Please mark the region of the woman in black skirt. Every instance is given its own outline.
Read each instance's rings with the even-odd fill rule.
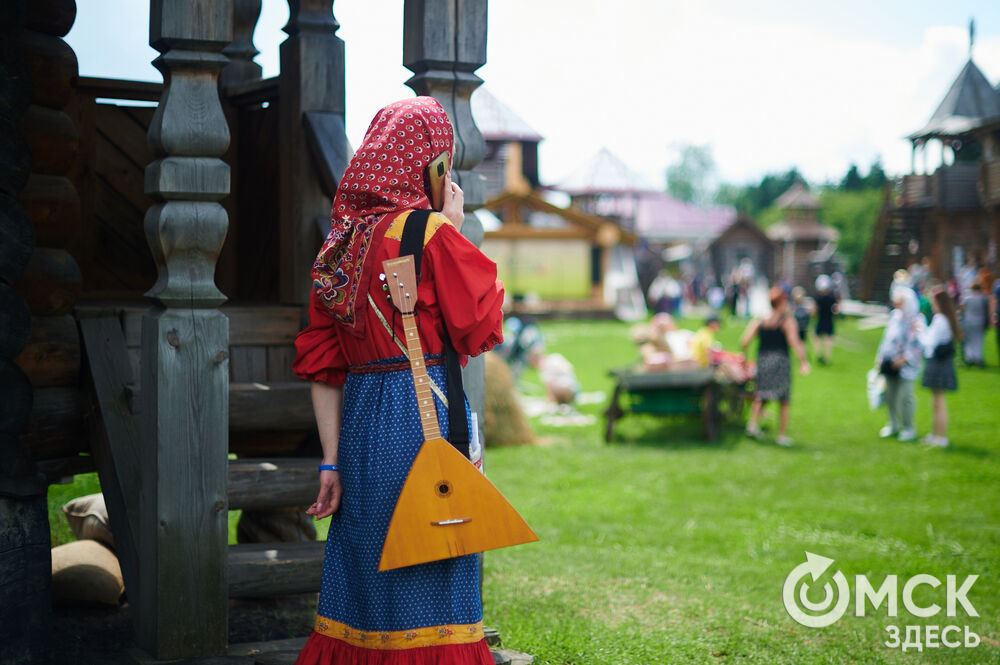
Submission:
[[[956,341],[961,340],[961,332],[951,297],[943,287],[937,287],[932,292],[931,300],[933,315],[930,324],[919,335],[920,342],[923,347],[926,361],[922,385],[932,391],[933,422],[932,432],[923,439],[924,443],[939,447],[948,446],[947,430],[948,418],[944,392],[957,390],[957,380],[954,363]]]
[[[747,348],[755,337],[759,339],[754,398],[751,416],[746,428],[747,435],[759,440],[763,434],[759,424],[765,402],[777,400],[780,404],[779,431],[776,441],[779,445],[788,446],[792,443],[786,432],[788,419],[791,377],[790,349],[794,350],[800,361],[800,372],[807,375],[809,367],[804,348],[799,337],[797,324],[790,313],[785,292],[779,287],[772,287],[769,294],[772,311],[768,317],[754,320],[742,336],[741,343],[745,357]]]

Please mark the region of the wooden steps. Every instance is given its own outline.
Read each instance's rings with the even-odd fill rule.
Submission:
[[[126,337],[117,316],[99,316],[81,319],[80,325],[92,371],[96,400],[101,416],[93,450],[117,540],[127,588],[137,588],[139,553],[137,545],[139,493],[137,457],[138,424],[133,408],[137,404],[133,370],[129,365]],[[261,597],[319,591],[325,542],[304,542],[237,545],[226,548],[229,570],[229,596],[234,597]],[[266,510],[308,506],[315,500],[318,490],[317,458],[242,458],[227,462],[227,497],[228,509]],[[240,430],[233,418],[248,431],[286,427],[311,427],[314,423],[307,382],[281,382],[269,385],[258,383],[230,384],[230,412],[232,429]]]
[[[233,545],[228,548],[229,594],[231,598],[263,597],[319,591],[325,542],[261,543]],[[319,488],[317,466],[320,460],[315,458],[286,458],[229,460],[228,509],[264,510],[309,505],[315,500]]]
[[[304,381],[229,383],[229,410],[230,450],[239,453],[262,451],[267,455],[295,449],[299,441],[316,427],[310,396],[310,385]],[[57,386],[36,389],[29,423],[30,431],[22,438],[31,458],[40,462],[50,462],[53,475],[62,462],[69,473],[73,470],[72,459],[89,450],[94,444],[82,435],[91,408],[85,387]],[[134,382],[128,377],[120,378],[116,390],[106,398],[116,400],[120,397],[133,418],[137,418],[141,395]],[[83,459],[76,462],[87,471],[92,470]]]
[[[311,505],[315,501],[319,488],[317,466],[321,460],[317,458],[278,458],[266,459],[244,458],[229,461],[228,506],[230,510],[280,508]]]
[[[242,544],[229,546],[228,557],[229,592],[230,598],[254,598],[315,592],[319,591],[321,579],[325,542],[319,541],[307,542]]]
[[[315,427],[315,419],[310,394],[311,387],[309,383],[299,380],[282,382],[261,382],[229,383],[229,429],[234,432],[259,431],[308,431]]]

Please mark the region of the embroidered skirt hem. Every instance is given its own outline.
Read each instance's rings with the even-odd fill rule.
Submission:
[[[313,631],[294,665],[493,665],[494,659],[484,639],[469,643],[458,643],[408,648],[381,649],[374,645],[370,647],[362,647]],[[379,636],[376,632],[373,636],[373,642],[378,642]]]

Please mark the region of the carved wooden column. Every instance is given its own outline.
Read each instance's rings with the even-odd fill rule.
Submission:
[[[308,303],[311,285],[310,270],[322,240],[319,229],[328,230],[333,192],[325,191],[312,162],[321,158],[307,135],[307,129],[326,134],[330,142],[347,143],[344,130],[345,98],[344,69],[344,43],[335,33],[340,27],[333,14],[333,0],[289,0],[290,17],[284,31],[290,36],[280,45],[280,63],[281,73],[279,86],[280,148],[279,170],[280,190],[280,296],[282,303]]]
[[[442,104],[451,119],[455,133],[455,154],[452,175],[464,191],[466,216],[461,233],[478,246],[483,238],[482,224],[472,212],[484,204],[485,178],[471,171],[485,156],[485,142],[472,117],[470,98],[474,90],[483,82],[474,72],[486,62],[487,0],[406,0],[404,4],[404,23],[403,64],[415,74],[406,82],[417,94],[433,96]],[[481,436],[484,404],[485,359],[481,356],[470,360],[463,373],[465,388],[472,410],[478,413]]]
[[[262,75],[262,67],[253,60],[260,52],[256,48],[253,42],[253,34],[260,16],[262,8],[262,0],[233,0],[234,11],[233,28],[233,41],[223,49],[223,54],[230,60],[220,74],[220,84],[224,87],[229,84],[260,79]]]
[[[225,654],[227,643],[227,573],[228,319],[216,308],[226,300],[214,283],[215,263],[227,230],[227,216],[219,201],[230,192],[229,166],[220,159],[230,141],[218,94],[218,74],[228,60],[220,52],[231,41],[233,14],[232,0],[150,0],[150,44],[162,54],[153,62],[163,75],[165,87],[147,136],[156,158],[145,170],[145,190],[155,200],[145,216],[145,232],[158,268],[158,281],[146,295],[157,303],[142,319],[141,414],[140,589],[135,604],[138,644],[159,659]]]

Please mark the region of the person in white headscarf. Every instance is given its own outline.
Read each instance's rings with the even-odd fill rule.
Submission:
[[[917,337],[925,325],[920,315],[918,298],[912,287],[896,281],[889,292],[894,308],[891,313],[876,355],[876,366],[886,379],[886,403],[889,413],[889,422],[878,434],[883,438],[898,436],[900,441],[912,441],[917,439],[914,420],[915,406],[914,384],[921,371],[923,356],[923,349]]]

